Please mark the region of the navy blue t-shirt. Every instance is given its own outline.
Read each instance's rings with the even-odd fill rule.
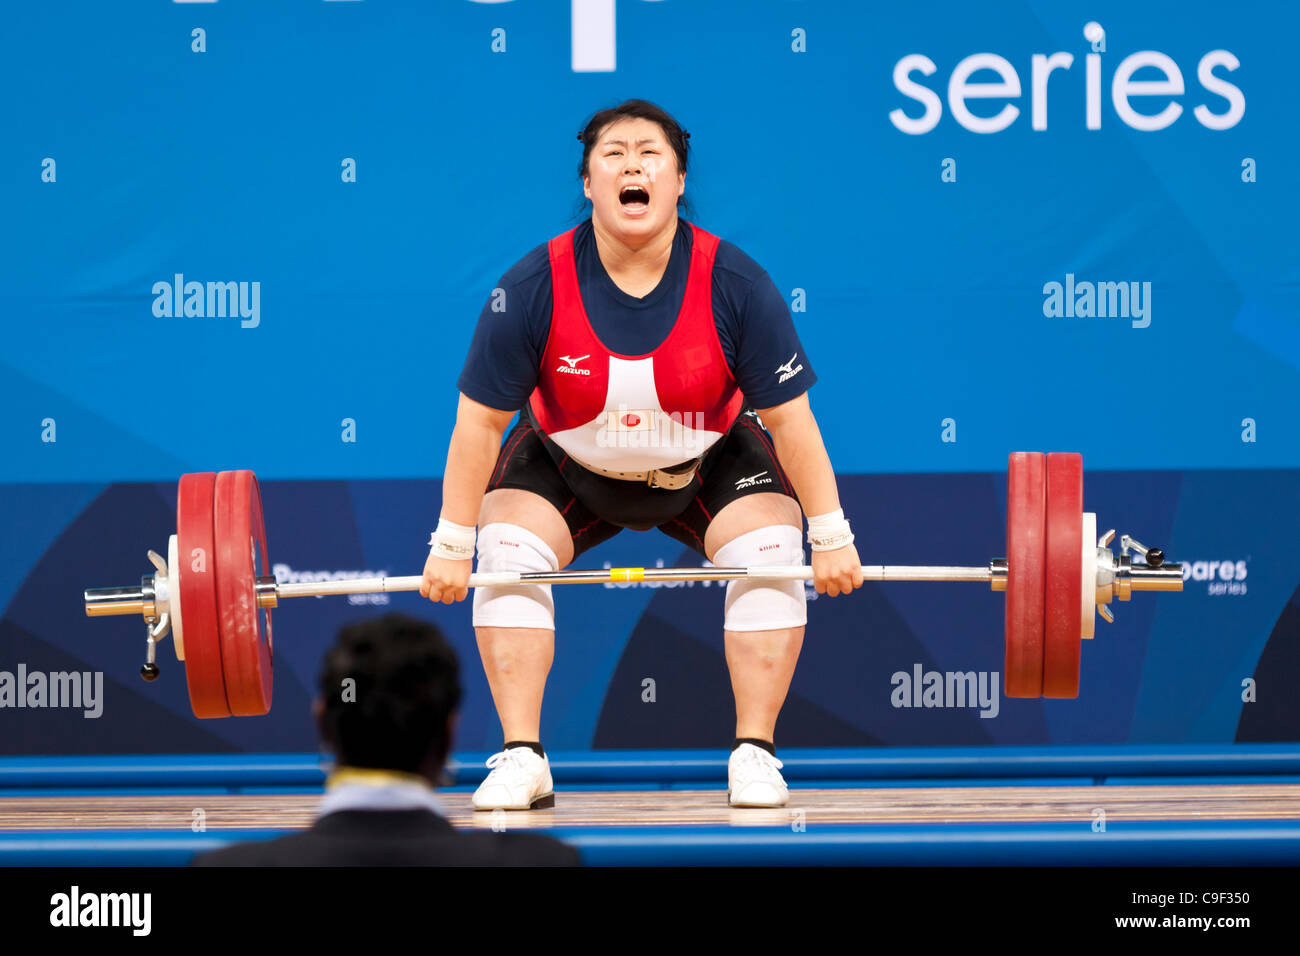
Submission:
[[[747,402],[755,408],[769,408],[800,396],[817,380],[799,340],[787,304],[766,272],[735,245],[720,239],[712,274],[712,302],[715,322],[724,356]],[[548,246],[544,242],[525,256],[506,273],[482,310],[457,387],[472,400],[506,412],[522,409],[536,385],[552,317],[553,295]],[[580,294],[595,334],[611,350],[626,355],[644,355],[665,341],[681,309],[688,277],[693,235],[688,223],[679,219],[669,262],[658,286],[642,299],[626,294],[611,280],[598,255],[592,223],[589,218],[574,231],[574,251]]]

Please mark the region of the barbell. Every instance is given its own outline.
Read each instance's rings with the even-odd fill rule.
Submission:
[[[155,573],[143,575],[140,586],[87,589],[84,593],[85,612],[92,617],[141,613],[147,626],[147,660],[140,673],[148,681],[157,678],[156,644],[170,633],[177,659],[185,664],[191,706],[198,718],[263,715],[269,711],[272,698],[273,643],[271,611],[285,598],[419,590],[422,575],[280,584],[271,574],[258,482],[252,470],[183,474],[177,489],[177,532],[169,538],[167,559],[149,550]],[[1014,453],[1009,456],[1006,557],[993,559],[987,567],[869,565],[861,568],[866,581],[981,581],[1006,594],[1004,688],[1008,698],[1077,698],[1082,640],[1094,637],[1095,613],[1112,623],[1111,600],[1129,601],[1132,591],[1182,591],[1182,566],[1165,562],[1163,553],[1123,534],[1119,556],[1110,550],[1114,529],[1097,538],[1096,514],[1083,512],[1082,463],[1078,453]],[[468,587],[540,584],[813,579],[811,566],[746,567],[696,567],[472,573]]]

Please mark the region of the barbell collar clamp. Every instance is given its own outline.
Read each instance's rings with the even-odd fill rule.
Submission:
[[[1121,554],[1126,555],[1132,550],[1138,553],[1144,559],[1149,549],[1127,534],[1121,535],[1120,544]]]

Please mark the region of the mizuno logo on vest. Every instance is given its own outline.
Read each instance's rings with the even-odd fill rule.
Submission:
[[[589,358],[591,354],[587,354],[578,357],[564,356],[560,356],[560,360],[568,364],[556,367],[556,372],[561,373],[584,375],[591,375],[591,369],[579,368],[576,367],[577,363]]]
[[[771,483],[773,479],[770,477],[765,478],[761,477],[768,474],[766,470],[752,476],[742,477],[736,481],[735,486],[737,490],[758,484],[765,483]]]
[[[782,383],[791,378],[803,369],[802,362],[796,367],[792,368],[797,356],[797,351],[788,362],[778,367],[775,371],[780,374],[778,384]]]

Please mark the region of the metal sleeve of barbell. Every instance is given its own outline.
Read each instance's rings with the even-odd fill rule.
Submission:
[[[812,567],[772,566],[748,568],[693,567],[689,568],[625,568],[519,573],[514,572],[474,573],[469,576],[468,588],[530,584],[628,583],[674,581],[716,581],[740,579],[763,580],[812,580]],[[276,590],[279,598],[420,590],[422,576],[406,576],[279,584]],[[958,581],[987,582],[994,576],[988,567],[912,566],[862,566],[863,579],[873,581]]]

